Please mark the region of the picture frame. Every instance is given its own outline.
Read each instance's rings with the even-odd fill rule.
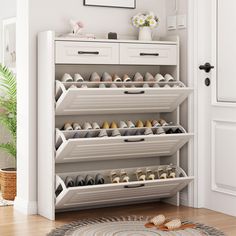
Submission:
[[[90,6],[105,7],[120,8],[135,9],[136,7],[136,0],[84,0],[84,5],[86,6]]]
[[[6,66],[12,69],[16,68],[16,19],[15,17],[13,18],[4,19],[2,22],[2,63]]]

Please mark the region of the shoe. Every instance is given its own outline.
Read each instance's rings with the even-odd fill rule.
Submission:
[[[84,89],[89,87],[85,84],[82,84],[80,88]]]
[[[105,84],[101,84],[100,83],[99,88],[106,88],[106,85]]]
[[[74,187],[75,187],[75,183],[72,177],[67,176],[65,180],[65,184],[67,188]]]
[[[155,176],[154,172],[150,169],[147,169],[146,172],[146,176],[147,180],[155,180]]]
[[[66,123],[63,128],[63,130],[68,131],[72,131],[73,129],[72,125],[70,123]]]
[[[119,126],[119,128],[123,129],[128,128],[127,124],[123,121],[120,121]]]
[[[136,176],[138,181],[146,181],[146,174],[140,169],[139,168],[136,172]]]
[[[72,124],[73,130],[81,130],[81,126],[77,123],[74,123]]]
[[[154,88],[160,88],[160,85],[157,83],[155,83],[153,87]]]
[[[145,74],[144,81],[151,83],[149,82],[154,82],[155,80],[152,74],[148,72]]]
[[[74,89],[78,87],[76,85],[72,85],[68,88],[70,89]]]
[[[109,129],[109,127],[110,127],[108,122],[106,121],[105,121],[102,126],[102,129]]]
[[[78,73],[74,75],[74,81],[77,82],[84,82],[84,81],[83,77],[79,74]]]
[[[135,82],[141,82],[141,84],[144,80],[143,76],[138,72],[134,75],[133,80]]]
[[[116,171],[113,171],[110,173],[111,183],[116,184],[120,183],[120,177],[117,173]]]
[[[128,183],[130,179],[130,178],[125,170],[121,170],[120,175],[120,181],[123,183]]]
[[[116,74],[114,74],[112,78],[112,81],[115,82],[122,82],[122,79]]]
[[[112,132],[112,135],[110,136],[115,137],[121,136],[121,134],[118,129],[114,129]]]
[[[110,74],[106,72],[104,72],[102,76],[102,79],[100,79],[104,82],[111,83],[112,82],[112,78]]]
[[[168,126],[169,125],[164,119],[160,119],[158,122],[162,125],[160,126]]]
[[[156,128],[161,126],[161,125],[157,120],[153,120],[152,123],[152,127]]]
[[[93,136],[91,132],[88,132],[85,136],[85,138],[93,138]]]
[[[157,171],[158,175],[158,178],[161,179],[167,179],[168,174],[167,173],[166,169],[162,167],[159,167]]]
[[[135,126],[133,122],[129,120],[128,122],[127,120],[127,124],[128,128],[135,128]]]
[[[97,130],[95,129],[100,129],[100,127],[97,122],[93,122],[92,125],[92,129]]]
[[[152,128],[152,124],[148,119],[145,124],[145,127]]]
[[[160,73],[156,74],[155,79],[156,82],[165,82],[165,78],[160,74],[158,74]]]
[[[115,84],[111,84],[110,88],[117,88],[117,85]]]
[[[165,77],[166,82],[174,82],[175,80],[170,74],[166,74]]]
[[[143,86],[143,88],[149,88],[150,87],[146,82]]]
[[[82,127],[84,131],[85,130],[89,130],[93,128],[92,127],[90,123],[89,122],[85,122]]]
[[[170,88],[172,87],[168,84],[167,84],[162,88]]]
[[[132,82],[131,78],[126,74],[123,76],[123,82],[128,83],[128,82]]]
[[[75,186],[85,186],[85,181],[83,176],[79,175],[76,177]]]
[[[85,179],[85,185],[94,185],[95,183],[95,182],[94,178],[88,175],[87,175]]]
[[[101,130],[98,136],[98,137],[103,138],[108,137],[106,130],[102,129],[104,130]]]
[[[75,139],[81,138],[80,137],[80,133],[78,132],[77,131],[73,137]],[[86,136],[85,135],[85,137],[86,137]]]
[[[166,171],[167,169],[167,178],[176,178],[176,167],[168,166],[170,167],[167,167]]]
[[[62,78],[61,81],[64,82],[73,82],[73,79],[70,74],[66,73],[65,73]]]
[[[123,135],[124,136],[130,136],[130,132],[129,131],[125,131]]]
[[[150,128],[146,128],[144,134],[145,135],[153,135],[152,129]]]
[[[113,121],[110,126],[111,129],[117,129],[118,127],[116,123],[116,122]]]
[[[173,129],[170,129],[165,132],[167,134],[173,134],[174,133]]]
[[[144,126],[143,122],[140,120],[138,120],[136,124],[136,127],[139,128],[143,128]]]
[[[158,127],[156,131],[156,134],[159,135],[165,135],[166,134],[164,129],[162,127]]]
[[[97,174],[95,178],[95,184],[98,185],[105,184],[105,180],[103,176],[104,175],[98,174]]]
[[[91,75],[89,80],[92,82],[100,82],[101,80],[101,78],[97,72],[93,72]]]
[[[184,132],[180,129],[178,127],[174,132],[175,134],[182,133]]]

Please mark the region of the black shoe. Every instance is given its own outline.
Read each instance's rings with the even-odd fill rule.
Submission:
[[[87,175],[85,179],[85,185],[94,185],[95,183],[95,182],[94,178],[88,175]]]
[[[85,186],[85,181],[83,176],[79,175],[76,177],[75,185],[78,186]]]
[[[75,187],[75,183],[73,179],[71,177],[67,176],[65,180],[65,184],[67,188],[74,187]]]
[[[179,133],[183,133],[183,131],[181,129],[177,128],[174,133],[177,133],[175,134]]]
[[[104,179],[103,175],[99,174],[97,174],[95,178],[95,183],[96,185],[100,185],[105,183],[105,179]]]
[[[171,129],[170,129],[166,131],[166,134],[173,134],[175,132]]]

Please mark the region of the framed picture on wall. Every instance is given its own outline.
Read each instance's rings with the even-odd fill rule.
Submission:
[[[109,7],[124,8],[135,9],[136,7],[136,0],[84,0],[84,5],[91,6]]]
[[[2,25],[2,36],[3,34],[2,40],[3,38],[2,47],[2,61],[4,65],[12,69],[14,69],[16,66],[16,18],[11,18],[3,20]]]

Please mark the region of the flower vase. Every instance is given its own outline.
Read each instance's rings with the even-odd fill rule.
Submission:
[[[139,40],[144,41],[152,41],[152,31],[150,27],[144,26],[146,27],[140,27],[139,30]]]

